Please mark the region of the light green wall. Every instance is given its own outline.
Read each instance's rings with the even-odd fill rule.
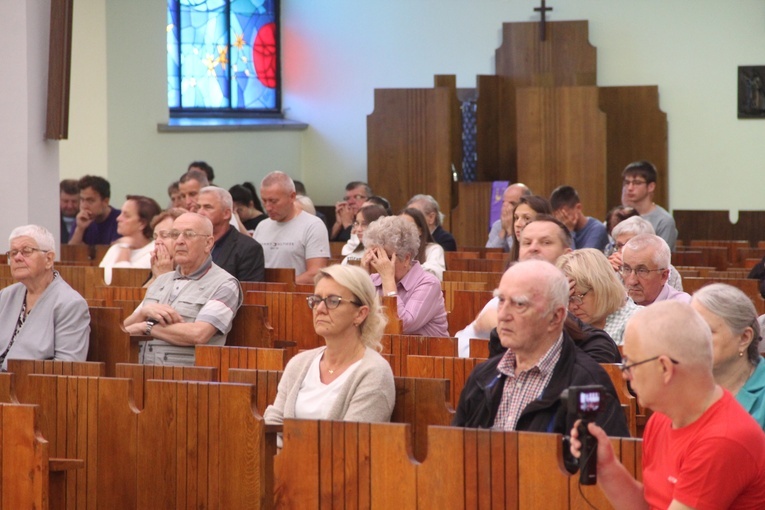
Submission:
[[[373,111],[373,88],[430,87],[434,74],[457,74],[459,87],[473,87],[476,75],[494,73],[493,54],[499,45],[502,22],[535,20],[535,0],[282,0],[284,107],[288,117],[310,123],[309,131],[293,133],[199,134],[157,134],[156,124],[167,119],[165,87],[165,24],[163,0],[81,0],[75,8],[75,47],[70,140],[61,144],[62,176],[77,176],[90,171],[109,175],[116,196],[153,189],[152,196],[164,199],[164,189],[192,159],[206,159],[217,169],[219,185],[227,186],[246,179],[256,182],[268,171],[279,169],[303,179],[317,204],[336,201],[345,182],[366,177],[366,116]],[[585,0],[553,2],[552,20],[589,19],[591,43],[598,49],[598,82],[602,85],[659,85],[661,108],[668,114],[670,151],[670,203],[674,209],[762,209],[759,188],[751,185],[762,174],[765,161],[765,121],[736,119],[736,70],[738,65],[765,65],[765,3],[760,0]]]

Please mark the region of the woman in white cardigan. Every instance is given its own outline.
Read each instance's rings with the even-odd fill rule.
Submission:
[[[152,220],[161,210],[160,206],[153,199],[143,196],[129,195],[122,207],[121,212],[117,219],[117,231],[122,237],[110,247],[99,264],[104,270],[104,280],[107,285],[111,284],[112,274],[112,268],[151,268],[151,255],[154,249],[151,224]]]
[[[266,409],[264,416],[267,424],[281,424],[285,418],[314,419],[371,422],[389,422],[395,402],[394,380],[390,365],[378,352],[381,348],[380,340],[386,321],[369,276],[363,269],[355,266],[334,265],[321,270],[316,277],[315,295],[307,297],[308,305],[313,311],[314,330],[325,339],[326,346],[300,353],[289,361],[279,385],[275,402]]]

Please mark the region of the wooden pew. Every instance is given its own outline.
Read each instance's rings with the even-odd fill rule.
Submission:
[[[381,303],[385,314],[388,319],[384,332],[386,334],[403,334],[403,322],[399,319],[397,311],[398,308],[397,297],[393,296],[383,296],[381,299]]]
[[[493,297],[493,290],[470,291],[464,290],[455,290],[453,294],[454,307],[451,311],[448,318],[449,323],[448,326],[450,335],[454,335],[459,331],[463,329],[470,324],[484,307]]]
[[[316,334],[313,325],[313,317],[311,309],[307,305],[306,299],[310,294],[306,293],[284,292],[263,292],[256,291],[245,293],[244,304],[266,305],[268,310],[268,321],[273,329],[273,340],[278,341],[296,342],[297,349],[287,353],[289,357],[301,349],[310,349],[323,345],[323,341],[320,336]]]
[[[446,337],[429,337],[413,335],[392,335],[384,334],[381,340],[383,347],[381,353],[391,364],[394,376],[407,376],[407,355],[444,356],[458,357],[458,342],[456,338]]]
[[[470,338],[469,355],[470,358],[483,359],[488,359],[490,354],[489,349],[489,339],[474,339]]]
[[[112,275],[111,286],[120,287],[133,287],[142,288],[148,279],[151,271],[150,269],[140,268],[112,268]]]
[[[447,399],[455,410],[461,394],[467,380],[474,367],[485,360],[469,358],[409,355],[407,359],[407,377],[445,379],[449,381],[449,392]]]
[[[14,374],[13,392],[24,395],[27,393],[28,375],[33,374],[65,375],[86,376],[98,377],[106,375],[106,368],[104,363],[100,362],[80,362],[45,360],[30,360],[8,359],[7,367],[7,371]],[[3,393],[0,401],[5,402],[12,401],[10,395]]]
[[[631,437],[642,437],[642,429],[638,431],[638,421],[637,417],[638,411],[638,406],[636,397],[630,393],[627,382],[622,375],[621,364],[601,363],[600,365],[605,369],[609,376],[624,410]]]
[[[230,382],[229,375],[230,369],[282,370],[286,365],[286,352],[282,349],[254,348],[247,348],[227,346],[218,346],[200,345],[195,347],[195,366],[200,367],[214,367],[218,374],[218,382]]]
[[[275,437],[266,438],[264,422],[253,412],[253,387],[245,385],[180,381],[146,380],[144,408],[140,413],[132,406],[131,381],[126,379],[41,375],[30,375],[27,395],[18,395],[19,401],[38,404],[41,408],[40,431],[50,442],[50,451],[63,458],[80,458],[85,460],[85,470],[80,473],[67,473],[62,507],[76,510],[101,508],[133,510],[140,508],[235,508],[252,509],[269,508],[272,491],[271,457],[275,451]]]
[[[457,271],[445,270],[443,278],[444,281],[484,282],[486,285],[487,290],[492,290],[498,287],[500,281],[503,274],[503,272],[479,272]]]
[[[451,271],[486,272],[501,273],[506,270],[507,263],[501,259],[453,259],[449,267],[450,272]]]
[[[130,335],[122,330],[120,326],[125,316],[122,308],[90,307],[91,323],[90,343],[87,361],[101,362],[105,364],[106,375],[112,378],[115,374],[116,363],[138,363],[139,351],[139,344],[135,339],[131,339]]]
[[[146,288],[138,286],[118,286],[112,285],[110,286],[102,286],[95,289],[95,299],[104,299],[104,306],[109,307],[115,307],[118,301],[131,301],[139,303],[145,298]]]
[[[287,420],[284,427],[284,448],[275,459],[275,503],[276,507],[316,509],[326,507],[431,509],[436,508],[485,508],[535,510],[541,508],[569,509],[587,507],[577,487],[578,476],[570,477],[561,466],[562,443],[560,434],[506,432],[446,427],[431,427],[428,432],[428,456],[423,462],[416,462],[411,453],[410,428],[406,425]],[[640,441],[632,439],[611,439],[616,453],[632,474],[640,471]],[[596,508],[610,508],[600,488],[586,485],[581,491]]]
[[[84,244],[78,245],[73,245],[63,244],[59,247],[58,254],[60,262],[64,263],[84,265],[91,265],[95,254],[95,250],[92,246]]]
[[[226,345],[243,347],[254,347],[269,348],[274,346],[274,334],[268,318],[268,308],[263,305],[257,305],[243,304],[239,309],[234,317],[231,330],[227,336],[226,341]]]
[[[445,301],[445,305],[447,312],[453,311],[455,307],[454,293],[458,290],[467,291],[487,291],[486,282],[442,281],[442,289]]]
[[[280,282],[288,284],[290,286],[289,291],[294,290],[296,276],[294,268],[265,268],[265,282]]]
[[[146,396],[146,382],[150,380],[200,381],[205,382],[218,382],[218,372],[216,368],[210,367],[198,367],[157,365],[125,364],[116,364],[116,377],[130,379],[132,383],[133,393],[133,402],[138,409],[143,409]]]
[[[86,299],[97,298],[96,293],[96,288],[106,285],[104,281],[103,268],[92,266],[64,266],[56,266],[56,270],[58,270],[62,278],[75,290]]]
[[[396,401],[391,418],[391,422],[412,424],[412,444],[415,457],[419,460],[425,460],[427,452],[427,428],[432,425],[450,425],[454,411],[449,406],[446,400],[450,384],[446,379],[427,378],[395,377]],[[229,374],[229,381],[255,385],[256,407],[261,414],[275,401],[279,381],[283,372],[278,371],[235,369],[230,369]]]
[[[684,278],[683,283],[684,291],[690,294],[692,294],[704,286],[713,283],[723,283],[734,286],[744,292],[752,301],[759,315],[765,313],[765,301],[762,297],[759,291],[759,280],[740,278],[725,278],[703,277],[697,278]]]

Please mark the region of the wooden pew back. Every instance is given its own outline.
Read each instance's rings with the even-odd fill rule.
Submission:
[[[383,347],[381,353],[391,364],[394,376],[407,376],[407,355],[444,356],[458,357],[458,339],[449,337],[429,337],[413,335],[387,335],[382,336],[381,342]]]
[[[447,379],[450,383],[450,391],[446,398],[455,410],[461,394],[467,380],[474,367],[485,360],[478,359],[453,357],[408,355],[407,358],[407,373],[408,377]]]
[[[120,326],[125,316],[123,310],[119,308],[95,307],[90,307],[91,325],[90,342],[87,361],[104,362],[107,376],[111,377],[115,376],[115,368],[117,363],[137,363],[139,355],[139,344],[131,340],[130,335],[122,330]]]
[[[273,370],[283,370],[286,365],[286,352],[282,349],[258,348],[250,348],[227,346],[218,346],[200,345],[195,347],[195,366],[200,367],[213,367],[217,370],[219,382],[230,382],[229,375],[230,369]]]
[[[329,507],[430,509],[435,508],[495,508],[499,509],[582,508],[587,507],[577,488],[578,477],[569,477],[562,466],[562,444],[561,435],[438,427],[431,427],[428,432],[428,457],[422,462],[416,462],[412,456],[409,426],[397,424],[374,424],[288,420],[284,427],[284,448],[275,460],[275,505],[279,507],[315,509]],[[638,441],[630,439],[612,439],[616,454],[633,474],[640,470]],[[598,487],[582,487],[585,496],[597,509],[610,507]]]

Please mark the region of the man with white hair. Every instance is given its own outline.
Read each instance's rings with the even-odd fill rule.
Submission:
[[[622,251],[627,242],[634,237],[641,234],[655,234],[654,228],[649,221],[639,216],[633,216],[622,221],[615,226],[612,231],[612,236],[614,240],[614,252],[608,256],[608,260],[615,271],[619,274],[622,264]],[[683,292],[682,277],[673,265],[669,265],[670,272],[667,283],[676,290]]]
[[[275,171],[267,175],[261,182],[261,199],[269,218],[258,224],[253,236],[263,247],[266,268],[295,268],[297,284],[312,284],[315,276],[321,268],[328,264],[330,253],[328,232],[324,223],[318,218],[303,211],[296,203],[296,194],[294,182],[286,173]]]
[[[444,229],[441,224],[443,215],[440,211],[438,202],[430,195],[419,194],[412,197],[408,202],[406,207],[411,207],[420,210],[424,215],[430,231],[435,241],[446,251],[457,251],[456,241],[452,234]]]
[[[208,218],[196,213],[185,213],[175,219],[169,237],[175,240],[174,253],[175,270],[161,275],[148,287],[144,300],[122,324],[130,335],[152,336],[152,341],[141,343],[140,362],[146,364],[177,365],[193,366],[195,359],[194,346],[202,344],[225,345],[227,333],[231,330],[234,317],[243,301],[241,286],[231,274],[214,264],[210,255],[214,241],[212,224]]]
[[[667,283],[668,279],[671,255],[669,247],[661,237],[650,234],[641,234],[630,239],[624,247],[622,254],[622,265],[620,271],[629,296],[637,305],[646,306],[658,301],[675,300],[690,303],[691,296],[684,292],[677,291]]]
[[[230,193],[224,189],[213,186],[202,187],[197,197],[198,213],[209,219],[213,226],[214,245],[212,251],[212,258],[214,263],[228,272],[240,281],[263,281],[265,277],[265,271],[263,250],[260,244],[253,238],[240,232],[229,223],[233,212],[233,201]]]
[[[642,482],[637,481],[618,460],[604,431],[595,424],[589,424],[589,431],[597,441],[597,483],[615,508],[720,509],[724,508],[751,509],[761,508],[765,499],[765,435],[757,423],[729,392],[715,383],[712,368],[712,343],[710,328],[689,304],[668,301],[637,311],[630,320],[625,331],[623,374],[637,395],[640,404],[654,411],[645,427],[642,452]],[[571,428],[571,452],[576,458],[581,455],[578,430]]]
[[[629,436],[627,425],[614,388],[604,369],[586,353],[575,346],[574,341],[563,329],[569,298],[569,284],[563,273],[547,261],[528,260],[516,264],[505,272],[495,293],[499,300],[498,323],[497,330],[502,344],[507,350],[476,367],[472,372],[462,392],[457,410],[452,424],[457,426],[544,432],[567,433],[573,424],[566,412],[560,412],[560,393],[569,386],[602,385],[608,394],[604,410],[596,421],[612,436]]]

